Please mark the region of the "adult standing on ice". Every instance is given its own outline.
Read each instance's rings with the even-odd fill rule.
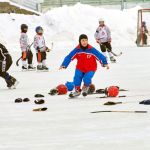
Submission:
[[[92,83],[92,79],[97,69],[97,64],[96,60],[100,62],[102,65],[108,69],[109,69],[108,63],[107,62],[106,57],[93,47],[92,46],[88,44],[88,39],[87,35],[83,34],[82,33],[79,37],[79,45],[70,52],[65,58],[59,69],[67,68],[71,61],[75,59],[77,59],[77,63],[74,78],[75,92],[71,93],[70,96],[71,97],[79,96],[81,93],[81,84],[83,79],[84,85],[82,89],[82,95],[85,96],[87,95],[89,88],[90,84]]]
[[[32,63],[33,57],[33,55],[30,48],[31,47],[29,43],[28,34],[27,36],[28,26],[26,24],[22,24],[21,27],[20,43],[20,47],[22,51],[22,69],[24,70],[28,70],[26,69],[32,70],[36,68],[34,67],[33,67]],[[28,61],[28,65],[27,67],[27,62],[25,61]]]
[[[140,44],[147,45],[147,34],[149,34],[149,32],[147,28],[145,20],[144,22],[143,20],[140,28],[138,31],[138,35],[136,41],[137,46],[140,46]],[[141,44],[141,42],[142,42],[142,43]]]
[[[111,52],[112,51],[111,40],[111,33],[109,28],[105,25],[104,20],[105,19],[101,18],[99,20],[99,24],[98,28],[97,28],[95,33],[94,36],[96,40],[96,41],[100,46],[102,52],[107,58],[107,53],[105,52],[108,52],[110,59],[111,62],[116,62],[116,61]]]
[[[4,45],[0,43],[0,77],[1,77],[6,81],[7,87],[11,89],[11,88],[15,88],[18,83],[18,81],[7,72],[12,64],[12,59],[9,53],[8,52],[8,51]]]
[[[36,34],[34,38],[34,47],[36,51],[38,64],[37,66],[37,70],[48,70],[47,66],[46,65],[46,52],[48,52],[51,50],[46,46],[45,41],[43,34],[43,28],[41,26],[37,26],[35,30],[36,32]]]

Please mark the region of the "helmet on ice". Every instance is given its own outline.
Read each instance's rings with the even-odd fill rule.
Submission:
[[[111,86],[107,88],[107,92],[106,93],[108,97],[116,97],[119,93],[119,88],[116,86]]]
[[[67,93],[68,91],[67,87],[65,86],[67,85],[61,84],[56,87],[56,88],[58,91],[58,95],[63,95]]]

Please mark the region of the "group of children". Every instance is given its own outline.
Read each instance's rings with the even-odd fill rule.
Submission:
[[[43,29],[41,26],[37,26],[35,30],[36,32],[36,36],[35,34],[34,40],[32,44],[29,43],[28,34],[27,36],[28,27],[26,24],[22,24],[21,27],[20,46],[22,53],[21,57],[22,59],[22,69],[25,70],[35,70],[36,68],[36,67],[34,67],[32,62],[33,60],[33,54],[31,50],[31,47],[33,44],[36,51],[36,54],[38,65],[37,65],[37,70],[48,70],[48,68],[46,65],[46,52],[48,52],[51,50],[46,46],[43,34]],[[1,77],[6,81],[7,87],[11,89],[16,87],[19,82],[12,76],[7,72],[12,64],[12,58],[4,44],[0,43],[0,77]]]
[[[100,46],[102,53],[89,44],[88,43],[88,36],[85,34],[81,34],[79,37],[79,44],[66,56],[59,69],[63,69],[67,68],[69,64],[72,60],[77,59],[77,64],[76,66],[74,78],[75,92],[72,93],[73,96],[78,96],[82,93],[84,97],[87,93],[92,82],[92,79],[97,69],[97,60],[101,65],[102,67],[106,67],[106,69],[109,69],[106,53],[108,51],[110,58],[111,61],[115,61],[110,53],[112,48],[111,47],[111,37],[109,28],[104,24],[104,20],[100,19],[99,21],[99,25],[95,33],[95,37],[96,41]],[[46,66],[46,52],[48,52],[51,50],[46,46],[45,41],[43,35],[43,28],[40,26],[36,27],[35,32],[36,30],[36,34],[34,38],[34,42],[30,45],[27,34],[28,28],[27,24],[22,24],[21,27],[20,45],[22,52],[22,69],[35,69],[35,68],[32,63],[33,55],[30,49],[30,48],[33,44],[36,51],[37,60],[38,64],[37,66],[37,70],[49,70]],[[8,87],[10,87],[9,83],[8,81],[12,80],[12,85],[15,84],[16,80],[7,73],[8,68],[9,69],[10,65],[10,64],[2,71],[1,67],[0,70],[0,76],[4,78],[6,82]],[[2,60],[0,63],[2,63],[3,65],[4,58],[2,53]],[[7,57],[10,57],[8,56],[7,51],[3,54]],[[81,87],[82,82],[83,80],[84,84],[83,87]],[[0,56],[0,61],[1,59],[1,54]]]
[[[32,69],[36,69],[33,65],[32,62],[33,58],[33,54],[30,48],[33,44],[36,51],[36,54],[38,65],[37,64],[37,70],[48,70],[48,67],[46,65],[46,52],[48,52],[51,50],[46,46],[45,41],[43,34],[43,28],[40,26],[36,27],[35,32],[36,30],[36,36],[35,34],[34,40],[32,44],[29,43],[28,34],[27,36],[28,26],[26,24],[22,24],[21,27],[20,45],[20,47],[22,51],[22,69],[25,70],[30,69],[28,70]]]

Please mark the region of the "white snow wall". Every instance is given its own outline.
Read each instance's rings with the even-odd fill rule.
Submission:
[[[65,6],[58,8],[56,8],[40,16],[34,16],[15,14],[0,14],[0,40],[6,43],[13,50],[20,50],[19,47],[20,25],[25,22],[29,27],[28,33],[31,43],[35,34],[35,27],[40,25],[44,28],[44,32],[45,38],[49,45],[51,41],[56,42],[64,41],[69,43],[70,42],[74,42],[74,43],[78,42],[78,36],[83,33],[87,34],[89,38],[89,43],[96,44],[94,38],[94,34],[96,29],[98,25],[98,18],[104,18],[106,25],[108,25],[111,31],[112,35],[112,44],[117,47],[124,46],[135,46],[136,33],[137,17],[137,12],[140,7],[136,7],[131,9],[124,10],[124,11],[112,9],[106,9],[78,3],[73,6]]]

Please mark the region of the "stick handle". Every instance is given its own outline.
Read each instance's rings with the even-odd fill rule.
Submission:
[[[90,113],[95,113],[108,112],[117,112],[130,113],[147,113],[147,111],[125,111],[127,110],[123,111],[115,110],[114,111],[108,110],[104,111],[94,111]]]
[[[135,111],[135,113],[147,113],[147,111]]]

